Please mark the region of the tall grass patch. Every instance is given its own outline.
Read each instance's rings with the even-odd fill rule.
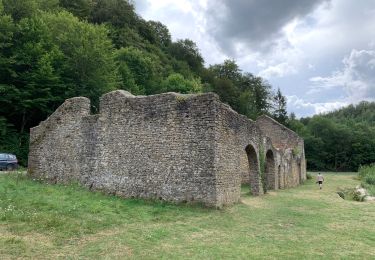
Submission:
[[[361,185],[368,191],[370,195],[375,196],[375,164],[370,164],[372,165],[362,166],[359,169],[359,177],[361,180]]]

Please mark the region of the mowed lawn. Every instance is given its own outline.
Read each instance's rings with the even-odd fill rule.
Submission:
[[[122,259],[126,258],[143,259],[221,259],[225,258],[252,259],[375,259],[375,203],[365,203],[343,200],[335,193],[339,187],[354,187],[360,182],[354,178],[355,174],[339,173],[325,174],[326,183],[323,190],[319,190],[314,180],[310,180],[300,187],[270,193],[261,197],[252,197],[248,195],[247,187],[243,187],[242,203],[220,210],[204,208],[198,205],[173,205],[165,203],[136,200],[127,200],[88,191],[75,185],[67,186],[42,184],[28,179],[22,174],[13,173],[7,174],[0,174],[0,259],[28,258],[41,259]]]

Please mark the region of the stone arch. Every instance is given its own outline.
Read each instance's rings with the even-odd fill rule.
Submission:
[[[265,167],[265,178],[266,184],[265,184],[268,190],[276,189],[275,162],[274,154],[272,150],[268,150],[266,154]]]
[[[247,155],[248,161],[248,168],[250,184],[250,187],[252,195],[258,195],[262,193],[260,188],[259,167],[259,163],[257,154],[255,149],[253,145],[250,144],[246,146],[245,150]]]

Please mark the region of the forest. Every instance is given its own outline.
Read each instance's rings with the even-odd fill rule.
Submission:
[[[29,129],[47,118],[65,99],[76,96],[86,96],[92,100],[92,113],[98,112],[98,99],[102,94],[115,89],[123,89],[137,95],[148,95],[171,91],[185,93],[215,92],[236,111],[252,119],[256,119],[260,114],[267,114],[294,130],[304,138],[308,168],[315,170],[338,170],[343,171],[356,170],[361,165],[375,161],[375,104],[364,102],[356,106],[352,106],[324,115],[298,119],[292,114],[288,117],[286,107],[286,99],[279,89],[275,89],[264,79],[249,72],[242,71],[234,60],[225,60],[219,64],[207,65],[204,60],[195,42],[189,39],[173,40],[167,27],[158,21],[146,21],[136,13],[132,3],[125,0],[0,0],[0,151],[15,153],[23,166],[27,165]]]
[[[350,171],[357,171],[361,165],[368,165],[375,162],[375,102],[369,102],[363,101],[356,105],[352,105],[324,114],[297,120],[293,114],[289,115],[287,125],[304,138],[308,170]]]

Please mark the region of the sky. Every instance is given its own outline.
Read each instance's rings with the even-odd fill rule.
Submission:
[[[244,72],[250,72],[267,80],[276,91],[278,87],[287,98],[288,113],[293,112],[299,117],[310,116],[314,114],[323,113],[351,104],[355,104],[363,100],[375,102],[375,0],[369,0],[189,0],[133,0],[137,13],[147,20],[160,21],[168,27],[174,40],[189,38],[196,42],[207,65],[221,63],[226,59],[234,59]]]

